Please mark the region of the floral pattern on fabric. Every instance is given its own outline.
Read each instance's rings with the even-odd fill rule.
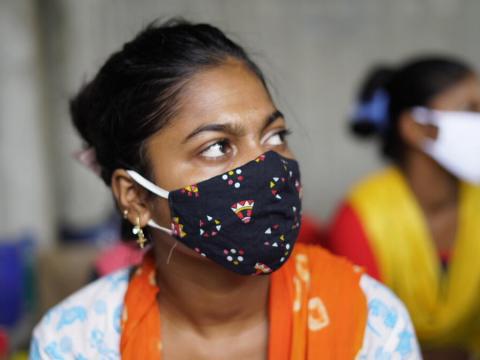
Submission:
[[[119,351],[121,331],[121,318],[127,316],[123,310],[130,269],[125,269],[102,278],[80,290],[46,313],[34,331],[30,348],[30,360],[109,360],[120,359]],[[367,322],[362,348],[356,360],[414,360],[421,359],[418,346],[410,319],[402,303],[385,287],[366,275],[362,275],[360,283],[369,304]],[[319,331],[328,324],[328,309],[323,308],[321,300],[311,299],[309,306],[311,315],[309,321],[309,326]],[[306,274],[303,280],[307,279]]]
[[[363,276],[360,283],[362,288],[366,294],[371,294],[368,298],[368,308],[369,313],[366,332],[363,349],[357,358],[359,360],[414,360],[421,359],[419,348],[414,330],[408,312],[404,306],[389,289],[368,276]]]
[[[120,331],[120,319],[123,307],[123,298],[128,285],[129,269],[124,269],[110,275],[106,276],[80,290],[47,312],[34,331],[29,356],[31,360],[49,359],[54,360],[66,360],[70,359],[81,360],[97,359],[102,360],[111,360],[120,359],[119,347]]]

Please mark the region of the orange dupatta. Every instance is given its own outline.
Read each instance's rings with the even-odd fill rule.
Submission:
[[[275,360],[354,359],[361,348],[366,325],[367,309],[366,299],[359,285],[361,273],[345,260],[335,257],[319,247],[297,244],[291,257],[281,269],[271,275],[270,300],[270,328],[268,352],[268,359]],[[131,360],[135,359],[154,360],[161,359],[162,351],[160,313],[157,301],[158,288],[155,283],[155,268],[153,259],[147,256],[135,273],[128,287],[125,299],[120,348],[122,359]]]

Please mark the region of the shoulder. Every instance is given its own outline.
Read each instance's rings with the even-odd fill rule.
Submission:
[[[377,279],[381,279],[381,274],[376,254],[374,253],[370,239],[363,223],[353,207],[349,203],[344,203],[338,212],[329,230],[329,235],[326,239],[325,246],[335,254],[346,257],[356,264],[362,267],[372,276]]]
[[[354,197],[355,195],[365,193],[365,192],[372,193],[380,192],[389,190],[384,187],[385,184],[392,185],[392,182],[397,181],[402,178],[401,172],[394,166],[391,166],[375,172],[367,176],[361,180],[353,186],[350,192],[350,197]]]
[[[320,247],[299,244],[293,256],[302,256],[302,262],[307,263],[300,267],[296,258],[298,272],[302,267],[310,269],[311,280],[328,284],[329,294],[345,294],[345,288],[357,289],[365,300],[361,305],[367,307],[367,313],[362,346],[357,359],[362,360],[392,358],[396,358],[408,360],[421,359],[416,336],[409,314],[402,302],[388,288],[364,273],[360,267],[354,265],[346,259],[332,254]],[[354,293],[350,293],[347,303],[349,307],[354,307]],[[335,299],[337,304],[342,303],[344,296]],[[322,276],[322,279],[315,279],[316,274]],[[354,309],[352,315],[353,317],[358,309]],[[347,310],[340,306],[343,312]]]
[[[462,193],[463,192],[467,198],[474,198],[477,202],[479,198],[480,200],[480,185],[463,182],[461,184]]]
[[[119,359],[120,320],[123,309],[123,300],[128,284],[130,268],[126,268],[99,279],[76,292],[48,311],[35,328],[33,332],[30,355],[31,359],[66,359],[70,358],[81,359],[97,358],[108,359]]]
[[[409,314],[402,302],[386,287],[367,275],[363,275],[360,280],[360,285],[366,297],[368,309],[367,321],[363,344],[361,351],[357,359],[362,360],[384,358],[393,358],[413,360],[421,358],[420,352],[415,333]]]
[[[349,260],[342,256],[335,255],[325,248],[317,245],[303,244],[300,243],[295,245],[293,254],[292,255],[295,259],[296,262],[303,261],[311,271],[324,271],[328,270],[335,271],[343,271],[347,273],[356,274],[361,268],[356,266]]]
[[[324,243],[324,235],[323,230],[321,226],[317,220],[307,214],[302,215],[302,220],[300,230],[297,241],[305,244],[320,245]]]

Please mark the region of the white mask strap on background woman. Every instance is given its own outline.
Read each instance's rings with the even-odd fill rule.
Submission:
[[[433,110],[421,107],[417,107],[413,109],[412,114],[417,123],[425,125],[432,125],[438,128],[438,134],[437,139],[430,139],[425,141],[422,149],[447,170],[460,179],[475,184],[480,184],[480,113],[472,112],[448,111],[443,111]]]

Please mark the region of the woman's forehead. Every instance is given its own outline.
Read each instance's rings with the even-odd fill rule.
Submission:
[[[203,71],[193,76],[186,86],[180,97],[180,103],[178,115],[175,123],[186,122],[186,127],[194,127],[207,122],[236,122],[240,123],[262,121],[275,109],[269,94],[262,82],[246,65],[237,61],[231,61],[223,65]]]
[[[480,104],[480,83],[477,76],[472,75],[459,82],[435,97],[432,102],[432,105],[437,108],[442,109],[450,110],[472,103]]]

